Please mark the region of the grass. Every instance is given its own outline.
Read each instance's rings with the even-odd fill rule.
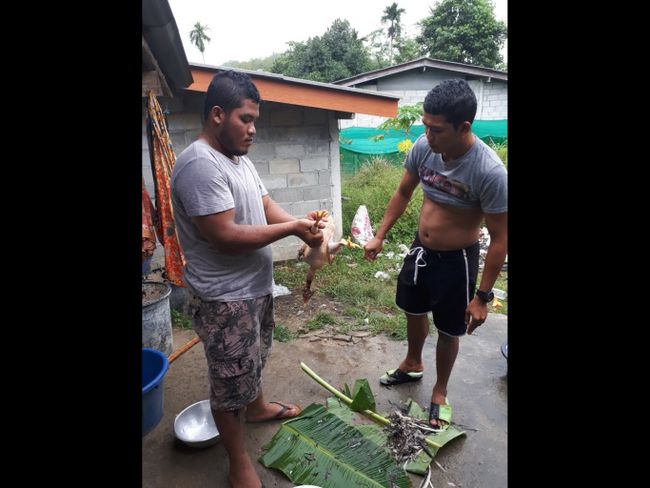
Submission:
[[[317,272],[312,285],[312,291],[342,304],[342,316],[338,318],[326,312],[320,312],[306,324],[309,330],[316,330],[328,325],[334,325],[342,332],[349,332],[361,328],[368,329],[375,333],[384,333],[391,337],[401,340],[406,338],[406,320],[404,314],[395,304],[396,278],[402,261],[398,244],[410,245],[417,228],[417,221],[422,203],[422,192],[419,187],[415,192],[404,215],[400,218],[388,234],[382,255],[374,263],[364,260],[362,250],[342,248],[331,266],[326,265]],[[402,167],[393,165],[379,158],[374,158],[355,175],[345,178],[342,185],[343,201],[343,220],[344,237],[348,234],[354,215],[360,204],[366,205],[375,232],[383,216],[387,203],[398,185],[404,171]],[[274,277],[276,283],[287,286],[294,293],[300,294],[308,267],[306,263],[293,261],[275,264]],[[502,272],[494,287],[507,291],[507,272]],[[507,163],[507,142],[494,148],[500,156]],[[497,309],[490,307],[489,311],[507,314],[507,301],[502,301],[502,306]],[[383,280],[373,277],[378,270],[389,274],[389,279]],[[394,254],[390,260],[387,255],[391,250]]]
[[[281,324],[276,324],[273,334],[274,339],[284,343],[289,342],[294,339],[298,336],[297,332],[292,331],[285,326]]]
[[[337,322],[336,318],[331,314],[327,312],[318,312],[314,318],[307,322],[306,326],[309,331],[325,328],[324,327],[329,324],[335,325]]]
[[[171,309],[171,313],[172,323],[173,327],[184,329],[193,329],[193,323],[191,317],[182,313],[175,309]]]

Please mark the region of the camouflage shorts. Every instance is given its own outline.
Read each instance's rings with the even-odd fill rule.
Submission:
[[[210,398],[212,409],[219,411],[229,411],[241,409],[257,398],[261,387],[261,373],[272,346],[274,323],[273,296],[269,295],[259,298],[236,301],[204,301],[198,296],[190,294],[189,310],[194,322],[194,329],[203,343],[208,364],[211,389]]]

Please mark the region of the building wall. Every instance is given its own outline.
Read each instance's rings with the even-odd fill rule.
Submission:
[[[463,76],[462,74],[429,68],[425,70],[419,69],[401,73],[354,86],[356,88],[389,93],[400,96],[398,106],[411,105],[423,101],[429,90],[444,80]],[[478,102],[476,119],[485,120],[507,119],[507,82],[493,79],[489,82],[483,79],[470,79],[464,76],[475,93]],[[388,118],[361,114],[356,114],[355,118],[348,120],[343,120],[339,123],[341,128],[354,127],[377,127]]]
[[[260,117],[256,125],[257,133],[248,155],[255,166],[271,197],[289,213],[296,217],[303,217],[311,210],[325,209],[333,215],[338,229],[337,239],[341,236],[341,195],[338,124],[333,112],[325,110],[271,102],[261,102]],[[201,130],[202,94],[188,92],[181,98],[159,100],[163,110],[169,110],[168,126],[174,150],[177,155],[197,138]],[[273,261],[295,259],[302,241],[296,237],[291,236],[273,243]],[[147,189],[154,199],[154,189],[146,133],[146,108],[143,102],[143,138],[142,171]],[[164,249],[158,244],[151,268],[161,267],[164,262]]]

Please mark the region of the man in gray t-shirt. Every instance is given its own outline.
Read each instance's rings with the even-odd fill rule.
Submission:
[[[171,179],[172,201],[179,240],[186,259],[183,279],[191,292],[190,308],[195,330],[203,343],[209,370],[211,411],[230,460],[229,479],[232,486],[258,488],[261,483],[244,445],[244,420],[252,422],[295,417],[300,413],[300,406],[265,401],[261,387],[261,374],[272,345],[273,333],[272,260],[271,243],[293,234],[312,247],[318,247],[323,242],[323,223],[316,224],[314,211],[305,219],[295,219],[271,199],[254,166],[246,156],[255,134],[255,123],[259,116],[260,94],[248,75],[228,71],[215,75],[207,91],[204,108],[204,126],[200,137],[178,156]]]
[[[398,368],[389,370],[379,379],[382,385],[392,385],[421,380],[423,374],[422,349],[429,330],[428,312],[432,314],[438,333],[436,352],[437,377],[432,391],[429,422],[436,430],[445,430],[451,423],[451,409],[447,397],[447,385],[459,348],[459,337],[483,324],[487,316],[487,304],[493,299],[492,288],[499,274],[507,253],[507,173],[504,165],[494,151],[473,134],[471,128],[477,108],[476,97],[465,80],[455,79],[444,81],[432,89],[425,97],[423,123],[427,131],[415,143],[404,162],[405,171],[399,187],[390,200],[377,235],[365,247],[365,257],[372,261],[382,249],[383,239],[406,208],[417,185],[421,184],[424,194],[417,234],[398,277],[396,303],[405,312],[407,319],[408,352]],[[476,291],[479,255],[478,236],[484,220],[491,237],[479,286]]]

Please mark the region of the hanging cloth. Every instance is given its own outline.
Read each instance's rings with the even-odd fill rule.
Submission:
[[[176,157],[173,150],[164,115],[158,102],[152,91],[150,91],[148,101],[148,134],[152,168],[155,185],[155,196],[158,221],[160,232],[158,237],[165,250],[165,272],[167,280],[177,286],[185,287],[182,279],[182,269],[185,264],[184,256],[178,240],[173,215],[173,211],[171,203],[171,192],[170,179]]]
[[[142,182],[142,262],[153,255],[156,245],[156,232],[154,226],[154,218],[155,210],[149,195],[146,189],[143,177]]]

